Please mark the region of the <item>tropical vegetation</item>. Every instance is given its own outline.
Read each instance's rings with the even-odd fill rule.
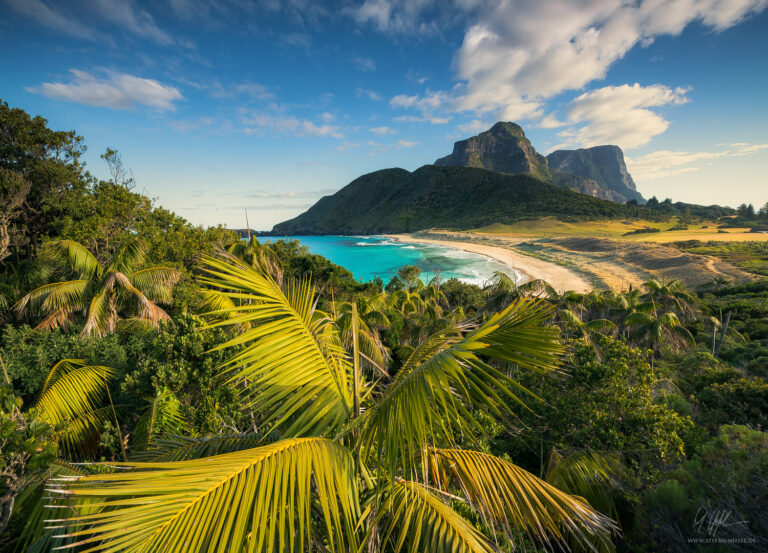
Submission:
[[[540,280],[520,285],[502,273],[480,288],[454,279],[424,281],[418,267],[403,267],[388,281],[357,282],[348,271],[290,241],[243,240],[230,230],[197,228],[132,190],[133,183],[114,149],[105,154],[111,180],[95,180],[79,159],[83,144],[74,132],[52,132],[44,121],[2,104],[1,200],[10,206],[1,221],[0,302],[0,551],[384,551],[765,551],[767,532],[764,513],[768,472],[768,280],[735,286],[721,278],[692,291],[677,282],[654,281],[624,291],[560,292]],[[30,214],[46,219],[45,226],[25,220]]]

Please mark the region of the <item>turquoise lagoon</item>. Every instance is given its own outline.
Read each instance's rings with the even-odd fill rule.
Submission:
[[[261,237],[260,241],[268,241],[284,239],[296,239],[313,253],[318,254],[351,271],[356,279],[367,282],[379,276],[385,283],[394,276],[399,268],[405,265],[416,265],[422,269],[422,280],[427,282],[439,273],[441,282],[454,277],[468,283],[482,285],[490,279],[495,271],[510,273],[510,269],[503,264],[488,257],[454,248],[427,244],[399,242],[380,236],[305,236]]]

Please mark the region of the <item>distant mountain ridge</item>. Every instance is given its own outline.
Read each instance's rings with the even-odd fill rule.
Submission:
[[[530,174],[547,182],[591,196],[622,203],[632,199],[644,202],[643,198],[636,190],[635,184],[628,172],[621,149],[617,146],[604,146],[575,150],[559,150],[545,157],[537,152],[519,125],[511,122],[498,122],[489,129],[473,137],[456,142],[452,153],[435,161],[434,165],[472,167],[510,174]]]
[[[571,191],[543,181],[529,174],[512,175],[469,167],[425,165],[412,173],[400,168],[385,169],[359,177],[331,196],[324,197],[298,217],[274,226],[272,235],[373,234],[410,232],[437,227],[460,229],[477,228],[494,223],[506,223],[544,216],[553,216],[570,220],[581,220],[605,217],[630,217],[636,207],[612,202]]]
[[[616,145],[576,150],[560,150],[550,155],[552,161],[537,152],[519,125],[511,122],[499,122],[488,130],[473,137],[456,142],[452,153],[412,172],[398,168],[380,170],[357,178],[333,195],[324,197],[298,217],[275,225],[271,234],[373,234],[408,232],[436,227],[462,228],[467,229],[543,216],[582,220],[604,217],[630,217],[636,207],[624,205],[629,198],[644,202],[626,168],[621,150]]]

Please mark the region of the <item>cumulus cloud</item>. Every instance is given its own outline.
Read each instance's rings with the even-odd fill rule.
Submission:
[[[694,166],[695,162],[708,161],[720,158],[737,157],[753,154],[768,149],[768,144],[735,143],[720,151],[712,152],[693,152],[664,150],[649,153],[640,157],[634,158],[627,157],[626,161],[630,172],[637,181],[642,181],[671,176],[700,170],[700,167]]]
[[[27,91],[44,95],[50,98],[76,102],[88,105],[120,109],[129,109],[137,105],[143,105],[160,110],[175,110],[174,101],[182,99],[182,94],[177,88],[163,84],[155,80],[142,78],[126,74],[112,74],[103,79],[99,79],[84,71],[71,69],[72,80],[66,83],[58,82],[46,82],[36,87],[28,87]]]
[[[670,124],[651,108],[687,102],[686,94],[687,90],[680,88],[674,89],[661,85],[641,86],[636,83],[632,85],[608,86],[581,94],[570,103],[567,116],[569,128],[559,133],[564,142],[554,148],[572,146],[586,147],[604,144],[617,144],[624,149],[630,149],[648,143],[652,137],[664,132]]]
[[[561,92],[581,89],[590,83],[603,78],[611,66],[637,45],[646,46],[659,36],[679,34],[689,23],[698,22],[718,33],[765,9],[768,0],[641,0],[620,2],[615,0],[549,0],[542,2],[507,0],[488,2],[477,0],[455,0],[455,10],[469,20],[462,43],[454,58],[457,85],[452,90],[415,96],[398,95],[390,103],[393,107],[425,111],[425,105],[440,99],[440,106],[429,106],[433,111],[470,112],[479,118],[486,114],[493,119],[540,121],[540,126],[552,128],[565,124],[546,112],[546,101]],[[418,17],[426,17],[424,3],[405,9],[399,1],[369,0],[359,7],[357,20],[372,23],[382,31],[391,30],[399,19],[410,19],[409,29],[418,28]],[[647,128],[644,133],[635,133],[625,137],[594,125],[581,133],[580,139],[591,141],[604,134],[614,142],[638,144],[667,126],[663,119],[653,117],[648,105],[643,111],[633,110],[629,113]]]
[[[389,134],[393,134],[397,131],[387,126],[379,126],[381,127],[377,127],[371,128],[369,130],[370,132],[379,136],[383,136]]]
[[[678,34],[691,22],[698,21],[717,31],[721,31],[764,9],[767,0],[692,0],[621,2],[605,0],[550,0],[546,2],[519,2],[507,1],[484,3],[467,0],[462,3],[476,18],[475,23],[469,27],[456,57],[457,75],[467,85],[457,100],[460,109],[475,110],[504,110],[510,118],[533,117],[541,113],[541,100],[567,90],[578,89],[595,80],[604,77],[609,67],[637,44],[647,45],[657,36]]]

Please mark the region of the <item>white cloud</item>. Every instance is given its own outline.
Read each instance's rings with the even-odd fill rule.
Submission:
[[[367,72],[376,71],[376,65],[373,59],[365,57],[355,57],[352,61],[360,71]]]
[[[356,96],[361,97],[366,97],[372,101],[381,101],[384,99],[379,94],[374,91],[361,88],[356,88]]]
[[[357,148],[361,146],[361,144],[353,142],[344,142],[338,146],[337,145],[336,150],[343,152],[344,152],[351,149]]]
[[[379,136],[383,136],[389,134],[393,134],[397,131],[389,127],[385,126],[379,126],[381,127],[377,127],[371,128],[369,130],[370,132]]]
[[[328,124],[317,124],[309,120],[303,120],[289,115],[277,114],[253,113],[243,117],[243,131],[247,134],[263,134],[269,130],[304,137],[308,136],[317,137],[325,137],[344,138],[344,134],[341,131],[340,127]]]
[[[426,114],[422,116],[399,116],[394,118],[395,121],[402,122],[428,122],[432,124],[445,124],[451,121],[451,117],[443,117]]]
[[[172,44],[174,40],[165,32],[159,28],[152,17],[147,11],[135,7],[131,0],[88,0],[102,18],[114,24],[125,28],[138,36],[149,39],[162,45]]]
[[[96,40],[98,34],[94,30],[80,22],[69,14],[57,9],[53,8],[41,0],[6,0],[6,4],[12,9],[17,12],[28,16],[34,19],[40,24],[47,27],[67,35],[89,40]]]
[[[559,125],[555,118],[545,114],[545,101],[567,90],[577,90],[605,76],[610,67],[636,45],[647,46],[658,36],[679,34],[689,23],[698,22],[715,31],[722,31],[765,9],[768,0],[638,0],[634,1],[598,0],[496,1],[456,0],[455,8],[470,20],[463,41],[454,58],[457,84],[452,90],[440,93],[428,92],[423,96],[395,96],[390,105],[406,109],[423,109],[422,103],[437,95],[441,100],[439,109],[460,112],[469,111],[479,117],[488,113],[496,120],[525,119],[533,121],[542,119],[542,126],[552,128]],[[408,19],[410,24],[402,28],[417,29],[420,17],[426,17],[424,3],[418,1],[415,7],[404,8],[399,1],[369,0],[360,7],[358,21],[372,22],[382,31],[392,30],[399,19]],[[646,135],[665,125],[647,116],[641,123],[649,125]],[[629,142],[643,142],[639,135],[628,137]]]
[[[335,115],[328,112],[323,112],[325,113],[321,113],[320,118],[324,121],[322,122],[329,123],[333,122],[337,119]]]
[[[464,133],[468,133],[475,134],[489,129],[492,125],[492,123],[486,123],[478,119],[476,119],[466,123],[458,126],[458,130]]]
[[[207,82],[186,81],[188,84],[198,90],[205,91],[209,93],[211,97],[221,99],[234,98],[238,96],[242,96],[260,100],[265,100],[274,98],[274,94],[265,86],[257,82],[247,81],[239,83],[234,83],[224,84],[217,80]]]
[[[360,24],[371,24],[382,32],[397,33],[435,34],[439,29],[437,21],[422,21],[422,16],[433,4],[433,0],[365,0],[361,5],[347,8],[344,11]]]
[[[77,7],[76,13],[80,16],[84,14],[92,14],[110,23],[123,28],[137,36],[151,40],[162,45],[167,45],[176,42],[169,34],[159,28],[150,14],[145,10],[135,7],[133,0],[86,0],[72,5]],[[98,32],[81,21],[82,17],[78,18],[59,6],[54,7],[42,0],[6,0],[7,5],[16,11],[34,19],[40,24],[65,34],[89,40],[105,39],[105,33]],[[189,47],[190,44],[182,41],[178,43]]]
[[[692,152],[663,150],[650,153],[637,158],[626,158],[629,171],[638,182],[659,178],[672,176],[684,173],[698,171],[701,167],[691,166],[697,162],[708,161],[720,158],[738,157],[752,154],[768,149],[768,144],[735,143],[726,149],[714,152]]]
[[[565,141],[556,147],[575,146],[586,147],[604,144],[616,144],[625,149],[631,149],[647,143],[655,136],[665,131],[669,125],[668,121],[650,109],[671,104],[681,104],[687,102],[685,89],[678,88],[674,90],[662,85],[654,85],[643,87],[636,83],[632,85],[609,86],[581,94],[568,105],[567,123],[571,126],[558,134]]]
[[[402,140],[398,140],[397,145],[400,148],[407,148],[415,146],[419,144],[418,142],[405,140],[401,139]]]
[[[160,110],[175,110],[174,101],[182,99],[182,94],[177,88],[163,84],[155,80],[142,78],[126,74],[112,74],[107,78],[100,80],[88,73],[80,70],[72,69],[71,73],[73,78],[69,83],[53,82],[43,83],[36,87],[28,87],[26,91],[42,94],[50,98],[76,102],[94,106],[107,107],[115,109],[129,109],[137,105],[143,105]]]

